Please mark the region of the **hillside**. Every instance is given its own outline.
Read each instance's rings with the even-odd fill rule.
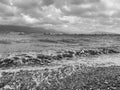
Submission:
[[[109,32],[103,31],[96,31],[89,34],[95,34],[99,35],[106,34],[118,34],[116,33]]]
[[[25,34],[36,33],[60,33],[54,30],[49,29],[49,30],[39,27],[34,27],[20,26],[6,25],[0,25],[0,33],[4,33],[17,32],[24,32]]]

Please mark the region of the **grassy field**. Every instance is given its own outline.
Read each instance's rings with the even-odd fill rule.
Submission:
[[[37,34],[21,35],[12,35],[8,34],[10,35],[1,35],[0,38],[0,51],[1,55],[0,60],[0,90],[120,90],[120,60],[119,62],[120,54],[120,36],[118,35],[41,35]]]
[[[120,88],[120,68],[119,66],[101,67],[88,67],[84,65],[80,64],[81,65],[77,65],[63,66],[59,68],[53,69],[48,69],[48,68],[41,70],[21,70],[17,72],[3,72],[1,75],[0,82],[0,86],[1,90],[119,90]]]
[[[70,50],[70,49],[74,50],[75,49],[77,50],[78,48],[95,47],[102,47],[100,46],[104,47],[115,46],[120,46],[120,36],[118,35],[49,35],[33,34],[27,34],[23,35],[13,34],[2,34],[4,35],[0,35],[0,53],[4,53],[25,52],[33,51],[35,52],[39,51],[38,52],[42,50],[51,50],[55,51],[67,49]]]

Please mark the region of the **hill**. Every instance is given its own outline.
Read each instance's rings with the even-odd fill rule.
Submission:
[[[61,33],[54,30],[48,29],[50,30],[39,27],[34,27],[20,26],[6,25],[0,25],[0,34],[4,33],[17,32],[22,32],[26,34],[37,33],[45,33],[43,34],[52,33],[57,33],[55,34]]]
[[[103,31],[96,31],[89,34],[91,34],[101,35],[108,34],[118,34],[116,33],[109,32]]]

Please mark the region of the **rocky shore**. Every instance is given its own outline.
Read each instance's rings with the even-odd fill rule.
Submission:
[[[57,60],[59,61],[64,60],[69,60],[73,58],[85,57],[94,56],[101,55],[116,54],[120,53],[120,47],[101,47],[97,48],[85,49],[75,50],[69,50],[61,51],[53,53],[52,53],[49,55],[47,55],[42,53],[28,54],[30,53],[16,54],[12,54],[12,55],[10,54],[6,57],[5,58],[1,58],[0,63],[0,68],[8,68],[12,67],[27,66],[39,66],[48,65],[53,62]]]

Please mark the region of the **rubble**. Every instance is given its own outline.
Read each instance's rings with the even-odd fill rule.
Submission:
[[[56,51],[56,54],[52,54],[48,55],[41,53],[23,54],[25,53],[21,54],[15,54],[9,55],[9,56],[5,58],[1,58],[0,63],[0,68],[5,67],[13,67],[13,66],[17,67],[22,66],[37,65],[43,66],[44,65],[48,65],[54,61],[57,60],[67,60],[71,59],[75,57],[79,57],[77,58],[81,57],[92,56],[100,55],[115,54],[120,53],[119,48],[115,47],[101,47],[97,48],[85,49],[76,50],[72,51],[74,50],[70,50],[62,51],[58,53]]]

